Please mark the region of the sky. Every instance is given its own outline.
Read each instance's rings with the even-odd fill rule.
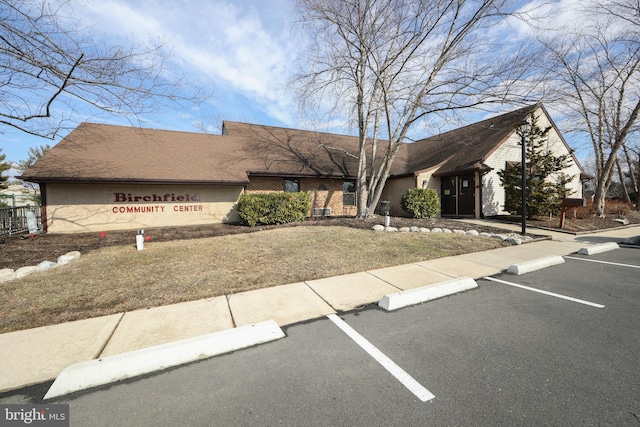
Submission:
[[[196,107],[166,112],[165,114],[144,117],[146,127],[197,132],[203,129],[212,133],[219,133],[222,120],[243,121],[283,127],[309,128],[299,117],[297,103],[287,84],[303,48],[298,34],[294,29],[296,17],[292,0],[72,0],[73,13],[79,21],[85,23],[95,35],[116,41],[124,37],[138,41],[161,40],[171,49],[173,62],[182,71],[198,80],[207,82],[213,89],[213,96],[205,103]],[[0,134],[0,146],[9,161],[19,161],[27,158],[29,148],[47,144],[54,145],[60,138],[53,141],[3,129],[4,134]],[[127,125],[128,121],[110,116],[91,116],[90,121]],[[484,118],[475,114],[472,122]],[[499,110],[485,114],[505,113]]]
[[[164,41],[171,52],[173,62],[184,72],[212,87],[213,95],[204,105],[145,118],[145,126],[174,130],[220,132],[221,120],[247,121],[288,127],[296,125],[297,107],[287,87],[291,66],[296,60],[300,45],[291,34],[294,18],[292,1],[286,0],[253,1],[249,0],[180,0],[97,0],[83,2],[83,7],[76,7],[73,14],[92,28],[92,33],[107,40],[124,37],[138,41]],[[27,158],[29,147],[60,142],[31,136],[4,128],[0,138],[0,147],[8,160],[15,161]],[[91,117],[91,121],[103,121],[113,124],[128,124],[127,120],[104,116]]]

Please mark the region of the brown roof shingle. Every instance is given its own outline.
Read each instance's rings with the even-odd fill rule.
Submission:
[[[22,175],[21,179],[37,182],[65,181],[84,182],[95,182],[247,184],[251,175],[273,176],[355,178],[357,174],[358,137],[225,121],[222,135],[149,129],[89,123],[81,124]],[[541,105],[534,105],[435,136],[402,146],[391,170],[391,176],[401,176],[440,165],[436,173],[440,175],[481,168],[488,156],[514,132],[514,124],[520,122]]]
[[[197,133],[168,131],[89,123],[82,123],[48,153],[22,175],[22,179],[38,181],[79,181],[174,182],[198,182],[243,183],[248,182],[248,177],[242,169],[236,167],[238,156],[242,157],[240,141],[236,138]]]
[[[482,168],[484,162],[494,150],[502,144],[515,130],[515,125],[525,120],[540,105],[533,105],[495,117],[415,142],[408,146],[408,161],[405,167],[407,171],[414,171],[431,168],[442,163],[436,173],[442,175],[474,169]]]

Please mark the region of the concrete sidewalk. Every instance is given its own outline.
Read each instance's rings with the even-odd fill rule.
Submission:
[[[0,335],[0,392],[7,391],[55,379],[65,367],[77,363],[106,358],[151,347],[256,324],[273,319],[279,327],[378,302],[386,295],[445,282],[457,278],[478,278],[499,273],[513,265],[554,255],[561,256],[576,252],[582,248],[609,241],[619,242],[624,238],[640,235],[640,225],[586,235],[574,235],[530,229],[531,233],[551,235],[552,239],[522,245],[351,274],[251,291],[226,296],[147,309],[9,333]],[[519,226],[484,222],[479,220],[469,221],[519,232]]]

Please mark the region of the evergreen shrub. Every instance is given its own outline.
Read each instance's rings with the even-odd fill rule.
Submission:
[[[440,201],[437,193],[435,190],[431,189],[410,188],[401,197],[401,208],[415,218],[431,218],[436,216],[440,210]]]
[[[288,192],[273,192],[275,193],[257,194],[245,194],[241,195],[238,201],[238,211],[241,221],[246,225],[252,226],[261,225],[280,224],[298,221],[302,221],[306,218],[309,211],[310,201],[310,194],[303,192],[294,193]]]

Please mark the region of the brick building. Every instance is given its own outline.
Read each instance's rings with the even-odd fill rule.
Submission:
[[[50,232],[79,232],[232,222],[239,220],[235,207],[238,198],[243,192],[305,191],[311,195],[310,216],[352,216],[356,214],[355,181],[357,174],[358,137],[225,121],[221,135],[171,131],[87,123],[80,125],[23,174],[20,179],[40,183],[45,229]],[[458,129],[411,143],[403,144],[394,162],[382,198],[391,202],[391,214],[401,216],[400,197],[409,187],[433,188],[441,195],[442,215],[478,217],[503,214],[504,196],[497,174],[508,162],[520,162],[520,141],[514,125],[534,114],[538,117],[540,126],[551,126],[547,148],[557,155],[571,152],[546,110],[540,103]],[[575,158],[566,174],[576,177],[570,184],[574,193],[572,197],[582,197],[581,168]]]

